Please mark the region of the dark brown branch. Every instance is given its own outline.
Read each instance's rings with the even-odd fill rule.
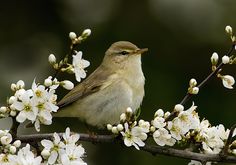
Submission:
[[[227,139],[224,149],[222,151],[222,156],[224,156],[228,155],[228,152],[231,141],[232,143],[233,134],[236,128],[236,124],[235,124],[231,127],[230,132]]]
[[[17,137],[17,134],[18,126],[21,124],[16,121],[16,117],[12,117],[12,125],[10,131],[11,134],[13,138]]]
[[[236,156],[228,156],[222,157],[218,154],[207,154],[197,153],[189,151],[172,148],[153,145],[144,145],[146,146],[139,148],[142,150],[150,153],[154,155],[158,154],[162,154],[164,155],[177,157],[186,159],[197,160],[203,162],[219,162],[236,163]],[[80,141],[84,141],[96,143],[110,143],[115,142],[119,139],[114,138],[116,137],[112,135],[97,135],[93,136],[86,134],[80,134]],[[21,135],[16,138],[18,139],[25,143],[28,143],[42,140],[43,139],[51,139],[54,135],[50,133],[51,134],[43,134],[25,135]],[[62,136],[62,133],[59,133],[60,136]]]

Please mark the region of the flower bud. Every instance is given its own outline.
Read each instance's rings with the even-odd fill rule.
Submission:
[[[15,154],[16,152],[16,147],[14,146],[10,146],[9,150],[11,154]]]
[[[2,113],[6,113],[7,111],[7,107],[3,106],[1,107],[0,108],[0,112]]]
[[[112,129],[112,125],[111,124],[107,124],[107,130],[111,131]]]
[[[132,114],[133,111],[132,110],[129,106],[126,110],[127,115],[128,114]]]
[[[196,79],[192,78],[189,82],[189,86],[192,87],[196,86],[197,84],[197,83]]]
[[[163,117],[164,115],[164,111],[161,109],[159,109],[155,112],[154,117],[160,116],[158,117]]]
[[[15,115],[16,117],[16,113],[17,114],[15,110],[12,110],[10,112],[10,116],[14,117]],[[10,108],[12,109],[13,107],[11,104]],[[15,109],[15,107],[13,108]]]
[[[85,29],[82,34],[82,36],[86,38],[87,37],[91,35],[91,30],[89,29]]]
[[[228,64],[230,60],[230,58],[229,57],[225,55],[225,56],[222,57],[222,63],[224,64]]]
[[[195,88],[192,88],[191,94],[198,94],[199,90],[199,88],[197,87],[193,87]]]
[[[225,29],[226,33],[227,33],[231,35],[232,35],[233,31],[231,25],[230,27],[229,25],[225,27]]]
[[[17,89],[17,87],[15,83],[12,83],[11,85],[11,89],[12,91],[16,91]]]
[[[232,42],[236,42],[236,37],[234,36],[231,37]]]
[[[232,152],[232,154],[236,155],[236,149],[233,149]]]
[[[21,145],[21,141],[20,140],[16,140],[13,144],[16,148],[19,148]]]
[[[168,111],[164,114],[164,118],[167,118],[171,113]]]
[[[156,128],[153,126],[150,127],[150,132],[153,132],[151,133],[155,132]]]
[[[11,134],[6,134],[8,135],[2,136],[0,140],[2,145],[7,145],[11,143],[12,139],[12,138]]]
[[[118,124],[117,127],[117,129],[119,132],[123,130],[124,128],[122,124]]]
[[[48,78],[44,80],[44,84],[47,88],[48,87],[52,85],[52,79]]]
[[[11,108],[9,109],[15,111],[16,109],[14,105],[12,103],[9,108]]]
[[[219,57],[217,53],[215,52],[214,52],[211,57],[211,62],[213,66],[217,65]]]
[[[65,80],[60,83],[63,87],[64,88],[68,90],[72,90],[74,88],[74,84],[70,81],[69,80]]]
[[[120,121],[123,122],[126,120],[126,114],[124,113],[123,112],[120,116]]]
[[[6,129],[4,132],[4,130],[0,130],[0,139],[3,135],[4,137],[7,133]]]
[[[72,32],[69,33],[69,37],[72,41],[73,40],[77,37],[76,33]]]
[[[11,96],[8,101],[9,104],[13,104],[16,99],[16,97],[15,96]]]
[[[51,64],[55,64],[56,62],[56,58],[54,54],[50,54],[48,58],[49,63]]]
[[[178,112],[180,112],[184,110],[184,106],[180,104],[176,104],[178,105],[175,105],[174,110]]]
[[[25,86],[25,84],[23,80],[19,80],[16,84],[16,88],[19,89],[23,89]]]
[[[113,134],[118,134],[119,132],[116,126],[112,127],[112,130],[111,130]]]
[[[41,154],[45,160],[46,159],[50,156],[50,151],[45,149],[43,149],[41,153]]]

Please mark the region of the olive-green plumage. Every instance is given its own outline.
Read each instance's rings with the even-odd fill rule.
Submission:
[[[58,113],[56,113],[56,117],[77,117],[86,122],[87,124],[101,128],[103,128],[107,123],[113,124],[118,123],[120,114],[130,107],[135,110],[140,106],[143,99],[144,93],[144,83],[145,79],[142,71],[141,64],[141,54],[148,49],[140,49],[135,45],[129,42],[125,41],[114,42],[106,52],[103,60],[100,66],[90,75],[81,83],[79,84],[72,90],[58,103],[59,109]]]

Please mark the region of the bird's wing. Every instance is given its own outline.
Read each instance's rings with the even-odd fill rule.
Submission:
[[[60,107],[60,108],[70,104],[91,94],[96,92],[99,90],[108,86],[113,82],[111,81],[106,81],[107,79],[111,77],[112,73],[111,70],[103,68],[103,69],[100,68],[105,66],[100,66],[88,77],[81,83],[79,84],[66,95],[65,95],[63,99],[59,101],[57,105]]]

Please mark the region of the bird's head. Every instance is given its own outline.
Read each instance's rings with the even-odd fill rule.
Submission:
[[[147,51],[148,50],[147,48],[141,49],[139,48],[135,45],[130,42],[126,41],[119,41],[114,43],[113,43],[106,52],[103,60],[103,64],[107,66],[111,67],[114,69],[128,69],[126,68],[131,67],[134,65],[140,65],[141,67],[141,54]]]

